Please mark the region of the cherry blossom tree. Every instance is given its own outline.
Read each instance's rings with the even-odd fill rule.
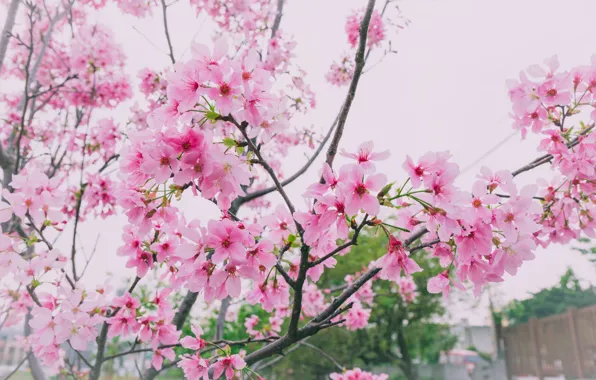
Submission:
[[[537,148],[543,155],[513,171],[482,168],[472,189],[461,189],[454,184],[460,170],[448,152],[430,152],[419,158],[390,157],[403,164],[403,173],[378,173],[375,162],[389,159],[389,152],[376,151],[373,142],[364,142],[355,153],[341,150],[341,142],[362,75],[372,55],[382,58],[393,52],[391,38],[407,23],[391,0],[378,5],[370,0],[359,10],[346,10],[346,53],[339,63],[331,63],[327,78],[331,85],[347,86],[347,94],[332,124],[322,135],[293,125],[296,116],[318,105],[305,72],[294,62],[295,41],[281,29],[285,0],[190,0],[190,7],[207,14],[218,27],[214,41],[194,41],[190,60],[178,62],[172,47],[166,1],[114,0],[121,11],[141,18],[161,11],[171,67],[150,67],[139,72],[139,90],[146,102],[130,108],[128,121],[97,116],[130,98],[137,89],[123,72],[127,57],[110,30],[93,22],[93,16],[107,1],[11,0],[0,42],[0,72],[3,83],[14,83],[18,91],[3,91],[1,99],[0,160],[2,183],[0,254],[2,285],[2,326],[11,326],[24,320],[26,356],[35,378],[45,378],[45,373],[65,373],[77,378],[99,379],[104,363],[127,355],[150,354],[149,368],[138,368],[144,379],[154,378],[159,372],[178,365],[188,379],[246,376],[259,379],[255,366],[327,328],[365,329],[371,311],[371,281],[392,281],[402,286],[410,275],[422,270],[411,253],[426,249],[445,269],[428,282],[428,292],[448,295],[452,286],[478,294],[487,283],[503,281],[504,272],[514,275],[523,262],[533,259],[538,247],[569,242],[583,234],[594,237],[596,139],[594,135],[596,62],[563,71],[555,56],[529,68],[510,84],[513,125],[521,134],[536,133],[544,137]],[[93,259],[82,255],[78,226],[91,218],[106,218],[117,213],[125,214],[129,222],[122,234],[118,253],[136,275],[123,294],[107,284],[90,288],[82,281]],[[219,304],[221,317],[233,301],[260,306],[269,316],[269,331],[258,331],[258,321],[247,321],[251,335],[240,341],[225,340],[222,317],[214,337],[206,337],[199,322],[188,319],[198,298]],[[364,229],[387,236],[387,252],[330,296],[317,287],[319,277],[350,251]],[[191,221],[183,201],[211,201],[220,210],[220,218]],[[321,178],[306,189],[300,204],[284,188],[315,165]],[[283,159],[291,149],[312,149],[309,158],[296,173],[285,173]],[[523,187],[517,177],[544,164],[553,171],[551,178]],[[330,375],[332,379],[382,379],[387,377],[356,369]],[[114,337],[130,341],[130,348],[108,356],[106,349]],[[67,253],[55,248],[57,238],[70,241]],[[140,286],[150,287],[151,297],[139,297]],[[73,351],[82,365],[76,366],[64,352]],[[192,334],[182,334],[183,325],[192,324]],[[272,193],[277,193],[282,202],[272,205]],[[314,162],[325,149],[323,165]]]

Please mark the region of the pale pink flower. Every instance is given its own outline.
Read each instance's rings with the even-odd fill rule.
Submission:
[[[373,152],[374,144],[371,140],[363,143],[358,147],[358,151],[356,154],[347,152],[343,149],[340,152],[341,155],[356,160],[358,165],[362,167],[365,173],[373,173],[375,170],[375,166],[373,161],[378,161],[387,159],[390,155],[390,152],[388,150],[380,152]]]

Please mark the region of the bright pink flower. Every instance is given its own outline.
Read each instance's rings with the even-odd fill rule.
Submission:
[[[106,322],[111,325],[108,331],[108,338],[111,338],[117,336],[125,337],[129,335],[137,332],[141,327],[134,316],[127,316],[123,313],[119,313],[113,317],[109,318]]]
[[[455,236],[454,239],[457,245],[457,252],[459,259],[464,260],[473,257],[478,257],[488,255],[490,254],[492,245],[492,231],[491,226],[482,222],[477,222],[476,224],[467,226],[465,231],[460,234]]]
[[[487,185],[482,181],[476,181],[473,187],[472,193],[471,208],[468,209],[469,211],[465,218],[470,224],[474,224],[478,220],[485,223],[490,223],[492,219],[492,211],[487,206],[493,205],[499,203],[499,197],[492,194],[487,194]]]
[[[371,216],[376,216],[380,210],[380,204],[375,194],[387,183],[386,175],[380,173],[369,175],[364,178],[364,171],[360,167],[356,166],[350,169],[350,173],[346,182],[339,183],[342,190],[346,195],[345,206],[345,211],[347,215],[356,215],[361,209]]]
[[[114,306],[121,308],[121,312],[127,312],[131,315],[136,315],[136,310],[140,307],[141,303],[137,298],[132,296],[131,294],[127,292],[123,296],[115,297],[113,302]]]
[[[356,302],[348,312],[345,316],[345,325],[347,329],[353,331],[364,328],[368,325],[368,321],[372,310],[363,308],[360,302]]]
[[[221,357],[213,364],[209,367],[214,369],[214,378],[219,379],[221,375],[225,373],[226,379],[231,380],[237,372],[243,369],[246,365],[245,361],[238,355],[230,355],[232,356]]]
[[[408,276],[417,272],[422,271],[422,268],[412,259],[408,256],[403,246],[402,242],[391,235],[389,237],[388,250],[387,254],[377,260],[379,266],[382,268],[379,274],[380,278],[397,282],[401,276],[402,269],[407,277]]]
[[[245,260],[246,252],[245,243],[251,240],[250,236],[244,231],[238,228],[237,224],[227,219],[219,221],[211,220],[208,224],[208,245],[215,250],[212,259],[214,263],[220,263],[229,258],[241,262]]]
[[[353,368],[355,369],[348,370],[341,374],[339,373],[331,373],[329,376],[331,380],[388,380],[389,376],[385,374],[374,374],[367,372],[363,371],[359,368]]]
[[[177,365],[183,370],[184,374],[187,379],[198,379],[209,380],[209,361],[200,357],[198,353],[194,355],[186,355],[182,356],[181,360]]]
[[[194,61],[187,63],[177,63],[174,67],[174,71],[170,72],[167,77],[168,84],[167,89],[167,94],[169,99],[175,100],[180,104],[178,109],[185,111],[193,108],[205,90],[202,86],[205,79],[200,65]]]

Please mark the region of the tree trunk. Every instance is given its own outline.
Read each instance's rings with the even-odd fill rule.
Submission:
[[[14,26],[17,12],[21,0],[12,0],[9,6],[7,15],[0,39],[0,72],[1,72],[3,64],[10,38],[9,35],[11,33]]]
[[[28,357],[28,364],[31,371],[32,377],[36,380],[48,380],[38,360],[32,352]],[[31,334],[31,327],[29,326],[29,322],[31,319],[31,312],[30,309],[25,318],[24,334],[25,338]]]
[[[397,333],[398,346],[400,351],[401,357],[401,361],[400,365],[404,374],[408,380],[418,380],[417,372],[415,367],[412,362],[412,360],[407,344],[403,329],[403,325],[400,321],[400,325],[398,326]]]

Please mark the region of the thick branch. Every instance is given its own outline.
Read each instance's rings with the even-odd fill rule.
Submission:
[[[27,356],[29,368],[31,372],[31,374],[35,380],[46,380],[47,378],[42,367],[37,358],[32,352],[31,354]],[[32,317],[30,309],[26,315],[25,319],[24,328],[24,336],[27,337],[31,334],[31,328],[29,322]]]
[[[359,36],[360,40],[359,47],[355,57],[356,67],[347,97],[338,118],[337,128],[327,154],[327,158],[326,162],[331,166],[339,145],[350,108],[354,98],[359,80],[365,62],[364,57],[368,32],[368,28],[376,0],[369,0],[360,28]],[[310,248],[303,244],[301,248],[301,252],[300,265],[294,288],[294,298],[288,330],[286,337],[290,340],[296,341],[299,336],[298,325],[301,313],[302,307],[303,286],[306,279],[306,273],[310,267],[309,262],[309,258]],[[259,151],[255,149],[247,135],[245,129],[239,128],[250,146],[252,145],[258,158],[262,161],[261,163],[273,179],[278,190],[286,202],[292,214],[294,213],[294,208],[283,188],[277,179],[273,170],[262,158]],[[301,237],[303,236],[303,230],[299,223],[296,223],[298,231]]]
[[[276,341],[252,353],[245,357],[246,364],[251,365],[261,360],[271,356],[277,353],[281,354],[284,349],[305,338],[313,335],[322,329],[338,324],[334,322],[329,323],[328,318],[333,316],[343,303],[379,272],[380,268],[373,268],[360,277],[344,290],[323,312],[313,319],[304,327],[300,329],[292,336],[288,334]]]
[[[217,318],[215,335],[214,336],[214,340],[219,340],[223,339],[224,335],[224,330],[226,319],[226,315],[232,299],[228,296],[222,300],[220,307],[219,313]]]
[[[0,73],[2,70],[3,62],[5,57],[11,33],[15,23],[16,15],[18,10],[19,4],[22,2],[19,0],[11,0],[8,10],[6,20],[0,36]]]
[[[279,28],[283,14],[283,9],[285,1],[286,0],[277,0],[277,7],[276,14],[273,25],[271,29],[271,38],[274,38]]]

